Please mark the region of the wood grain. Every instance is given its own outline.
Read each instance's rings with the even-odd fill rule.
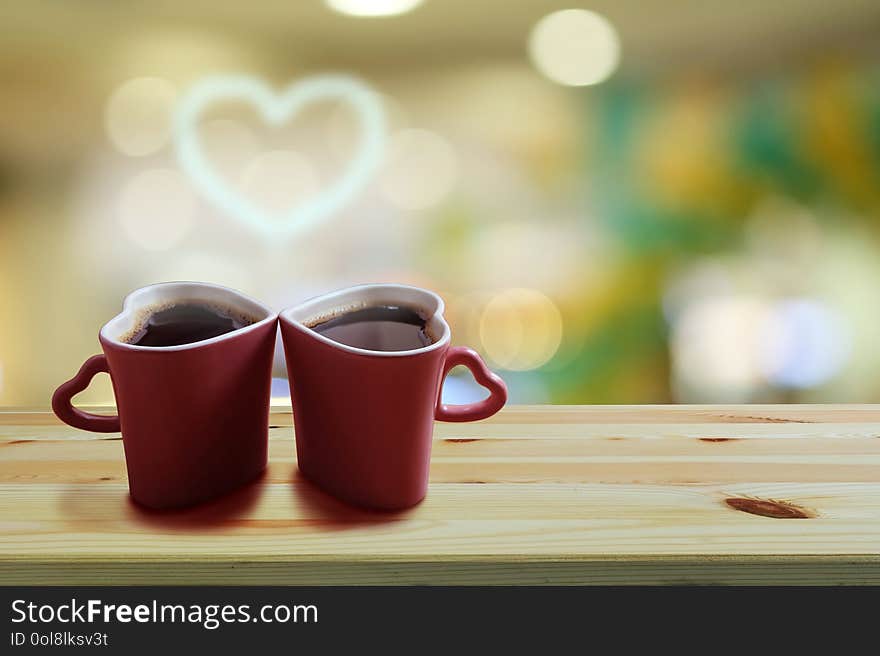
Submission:
[[[880,406],[648,406],[510,407],[488,421],[471,424],[437,424],[429,496],[417,508],[401,513],[374,513],[348,507],[323,493],[297,475],[290,408],[272,407],[269,468],[261,480],[225,498],[192,509],[162,513],[146,512],[129,501],[120,436],[83,433],[60,424],[49,412],[30,410],[0,410],[0,582],[7,584],[214,583],[386,584],[391,583],[584,583],[605,584],[708,583],[763,584],[880,583]]]

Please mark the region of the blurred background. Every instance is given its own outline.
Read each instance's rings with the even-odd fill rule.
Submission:
[[[465,0],[152,1],[14,1],[4,4],[0,43],[0,406],[47,406],[52,390],[98,349],[97,333],[133,288],[161,280],[194,279],[228,284],[279,308],[354,283],[388,281],[423,285],[446,297],[454,342],[475,347],[506,377],[514,403],[880,402],[880,103],[880,3],[865,0],[596,2]],[[374,91],[384,111],[383,148],[362,189],[317,225],[290,238],[267,236],[208,198],[177,155],[174,117],[189,90],[208,75],[248,75],[280,91],[299,80],[328,73],[354,74]],[[351,102],[313,102],[279,125],[269,125],[245,99],[206,106],[193,130],[202,152],[224,187],[284,223],[291,209],[319,202],[356,155],[364,135]],[[89,403],[112,402],[110,382],[104,375],[78,398]],[[455,376],[445,391],[452,402],[479,396],[468,378]],[[285,395],[282,364],[277,360],[275,395]]]

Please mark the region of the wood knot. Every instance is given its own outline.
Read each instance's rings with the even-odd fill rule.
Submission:
[[[447,438],[443,441],[451,443],[466,443],[479,441],[479,438]]]
[[[698,437],[699,441],[714,443],[719,442],[723,442],[736,441],[741,438],[716,437],[704,437],[699,439]]]
[[[783,500],[765,499],[754,497],[745,496],[741,497],[729,497],[724,500],[726,505],[733,509],[747,513],[777,519],[807,519],[816,517],[817,513],[813,510]]]

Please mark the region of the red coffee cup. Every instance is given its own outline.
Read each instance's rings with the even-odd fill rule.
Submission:
[[[507,390],[501,378],[489,371],[477,353],[468,348],[450,346],[450,329],[443,316],[443,300],[432,292],[409,286],[386,284],[359,286],[331,293],[280,313],[280,322],[291,389],[298,466],[303,475],[328,492],[355,505],[381,509],[400,509],[416,504],[426,495],[434,420],[459,422],[483,419],[496,413],[506,402]],[[320,319],[347,309],[374,306],[410,306],[427,318],[426,331],[434,339],[428,346],[406,351],[372,351],[336,342],[308,327]],[[465,405],[445,405],[440,402],[442,380],[455,365],[465,365],[490,394],[485,400]]]
[[[61,420],[77,428],[99,432],[122,432],[131,496],[139,503],[152,508],[168,508],[193,504],[223,494],[257,477],[266,467],[271,371],[277,327],[277,314],[265,306],[233,290],[217,285],[187,282],[153,284],[133,292],[124,301],[123,312],[103,326],[98,336],[104,353],[88,358],[74,378],[58,387],[51,402],[54,412]],[[254,323],[210,339],[177,346],[136,346],[122,340],[152,308],[187,302],[194,302],[224,307],[255,319]],[[102,416],[80,411],[71,405],[71,398],[87,387],[94,375],[100,372],[110,373],[119,416]]]

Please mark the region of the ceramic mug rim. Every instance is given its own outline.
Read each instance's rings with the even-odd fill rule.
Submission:
[[[234,289],[217,284],[192,281],[167,281],[141,287],[129,293],[124,299],[122,311],[103,325],[99,333],[100,342],[125,350],[157,353],[193,350],[232,339],[259,329],[266,324],[277,320],[278,314],[262,303]],[[132,330],[138,317],[138,311],[147,309],[152,306],[173,301],[188,302],[212,302],[227,305],[231,308],[259,319],[255,322],[241,328],[207,339],[180,345],[164,346],[141,346],[122,341],[122,337]]]
[[[394,283],[376,283],[351,286],[313,297],[296,306],[284,310],[278,315],[281,322],[331,347],[351,353],[365,356],[395,358],[425,354],[448,346],[451,339],[451,330],[443,315],[445,304],[438,294],[419,287]],[[379,304],[403,303],[425,311],[428,330],[435,339],[431,344],[415,349],[396,351],[384,351],[361,348],[341,343],[324,336],[306,325],[322,317],[345,311],[368,303]]]

